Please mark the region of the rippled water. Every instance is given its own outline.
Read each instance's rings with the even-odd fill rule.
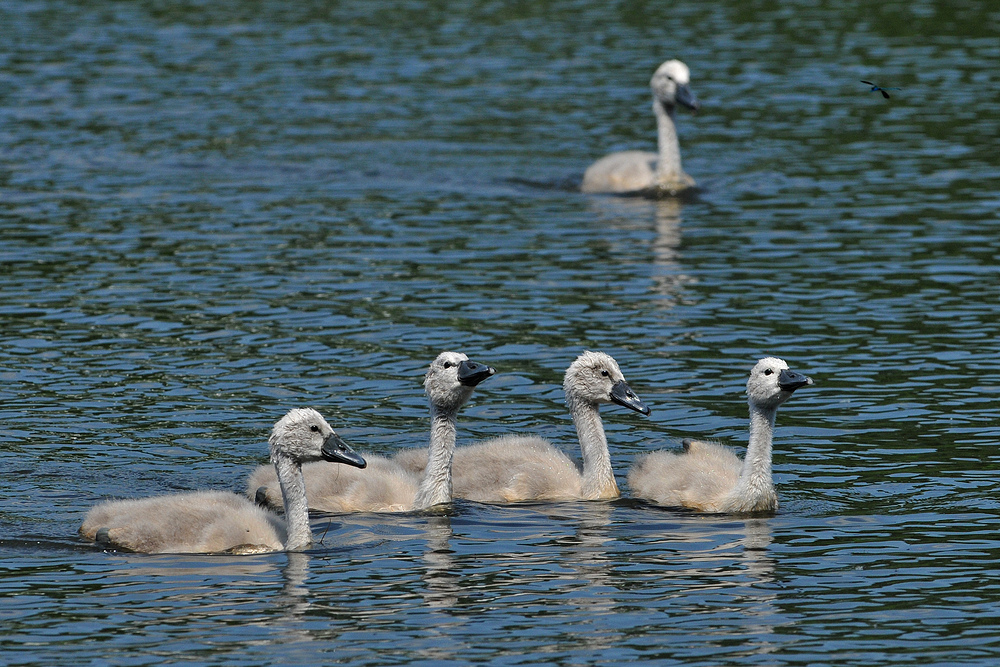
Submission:
[[[853,10],[822,3],[437,3],[39,3],[0,3],[0,453],[0,644],[3,664],[159,664],[181,660],[215,664],[591,664],[646,660],[677,664],[994,664],[1000,654],[1000,508],[997,497],[1000,354],[997,117],[1000,13],[981,3],[890,3]],[[239,489],[251,468],[265,459],[267,429],[288,407],[314,405],[355,446],[375,453],[424,444],[426,424],[422,371],[437,352],[450,347],[499,368],[462,414],[461,441],[513,431],[542,433],[572,452],[575,433],[562,404],[561,372],[583,348],[611,352],[653,415],[603,411],[621,484],[633,456],[698,434],[738,445],[746,438],[745,375],[757,357],[775,353],[817,381],[781,408],[773,461],[782,505],[776,516],[746,519],[662,510],[635,501],[494,507],[459,501],[441,514],[315,517],[316,545],[306,553],[243,557],[153,556],[107,553],[75,537],[86,509],[103,498],[202,488]],[[689,63],[702,112],[678,116],[685,168],[702,186],[694,197],[656,202],[582,196],[573,189],[587,163],[609,151],[655,145],[647,81],[659,61],[676,55]],[[860,78],[902,88],[889,101],[868,92]]]

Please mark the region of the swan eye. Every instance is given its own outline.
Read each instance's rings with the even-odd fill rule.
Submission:
[[[769,368],[764,370],[764,375],[768,376],[772,375],[774,371],[771,369]]]
[[[443,367],[446,369],[450,368],[454,365],[450,362],[446,361],[444,362],[443,363]]]
[[[319,429],[318,425],[312,425],[311,424],[310,429],[312,432],[319,432],[320,429]]]
[[[609,377],[609,372],[606,370],[602,370],[600,374],[604,377]]]

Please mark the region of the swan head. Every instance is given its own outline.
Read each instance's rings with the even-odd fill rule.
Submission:
[[[800,373],[790,370],[786,362],[780,359],[772,357],[768,357],[758,361],[751,371],[747,384],[747,395],[750,403],[759,407],[775,409],[789,398],[796,389],[813,384],[812,379]]]
[[[272,461],[282,457],[290,458],[299,463],[321,460],[337,462],[360,468],[367,466],[365,460],[351,449],[334,431],[322,416],[314,409],[292,409],[275,424],[269,439],[269,443]]]
[[[431,364],[425,376],[424,387],[432,406],[447,411],[457,410],[470,398],[475,386],[497,372],[493,367],[470,360],[464,353],[450,352],[442,352]]]
[[[599,352],[585,351],[567,369],[563,384],[568,404],[572,405],[578,402],[593,404],[614,403],[646,415],[650,414],[650,410],[628,385],[616,361],[609,355]]]
[[[701,105],[689,87],[690,77],[689,68],[682,62],[678,60],[668,60],[659,66],[652,78],[650,84],[656,100],[665,110],[670,111],[679,104],[693,111],[697,111]]]

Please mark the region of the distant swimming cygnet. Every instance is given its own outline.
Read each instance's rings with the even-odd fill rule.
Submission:
[[[653,93],[653,108],[658,124],[658,153],[633,150],[609,154],[591,165],[584,174],[581,190],[586,193],[633,194],[651,196],[675,195],[694,186],[696,181],[682,170],[679,143],[674,118],[676,105],[680,104],[696,112],[700,105],[689,87],[690,74],[687,66],[679,60],[669,60],[660,65],[650,82]]]
[[[431,419],[430,456],[418,472],[405,469],[394,461],[378,455],[366,455],[368,466],[362,475],[353,470],[316,463],[304,466],[303,473],[311,507],[316,510],[335,513],[350,512],[394,512],[426,509],[452,500],[452,462],[456,441],[458,411],[469,399],[478,384],[495,373],[493,368],[470,360],[464,353],[442,352],[431,364],[426,374],[424,385],[430,404]],[[248,479],[248,495],[259,503],[271,506],[278,500],[276,480],[272,470],[262,466]]]
[[[607,354],[587,351],[580,355],[566,371],[564,382],[566,401],[575,424],[583,457],[582,473],[568,456],[542,437],[509,435],[456,449],[453,466],[454,496],[480,502],[499,503],[532,500],[570,500],[616,498],[620,495],[612,469],[606,436],[599,412],[600,404],[615,403],[647,415],[650,411],[628,385],[616,361]],[[394,459],[410,471],[420,469],[428,459],[426,449],[400,451]]]
[[[269,441],[271,461],[280,485],[285,512],[285,519],[231,492],[202,491],[131,500],[106,501],[95,506],[87,514],[79,531],[82,537],[113,548],[146,553],[212,553],[216,552],[253,553],[303,549],[312,542],[302,467],[303,462],[323,459],[364,469],[366,461],[341,440],[319,413],[311,409],[294,409],[274,425]]]
[[[656,451],[639,457],[629,472],[628,481],[633,497],[643,498],[665,506],[681,506],[709,512],[746,513],[777,510],[778,502],[772,479],[772,439],[777,409],[799,388],[814,383],[808,376],[791,371],[783,360],[770,357],[760,360],[751,371],[747,384],[747,392],[750,411],[750,434],[745,459],[741,461],[731,448],[715,443],[699,441],[684,441],[684,454]]]

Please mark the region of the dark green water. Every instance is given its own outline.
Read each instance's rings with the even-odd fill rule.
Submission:
[[[850,10],[831,3],[502,3],[54,2],[0,3],[0,663],[7,664],[617,664],[995,664],[1000,656],[1000,505],[997,490],[1000,378],[999,89],[1000,12],[984,3],[902,2]],[[425,443],[427,426],[422,370],[442,349],[458,349],[499,369],[462,414],[460,441],[512,432],[539,432],[575,454],[575,432],[562,403],[561,372],[583,348],[612,353],[653,415],[603,411],[620,485],[634,455],[694,436],[746,442],[745,375],[758,357],[775,354],[817,381],[781,408],[773,458],[782,507],[774,517],[742,519],[656,509],[633,501],[499,507],[457,501],[444,515],[316,516],[317,543],[307,553],[244,557],[147,556],[107,553],[75,537],[85,511],[103,498],[205,488],[241,490],[248,471],[265,459],[268,428],[289,407],[316,406],[356,448],[379,453]],[[657,202],[582,196],[574,188],[587,164],[609,151],[656,145],[647,81],[658,63],[673,56],[687,62],[702,111],[678,116],[685,170],[702,186],[692,199]],[[860,78],[900,87],[889,101],[867,91]]]

